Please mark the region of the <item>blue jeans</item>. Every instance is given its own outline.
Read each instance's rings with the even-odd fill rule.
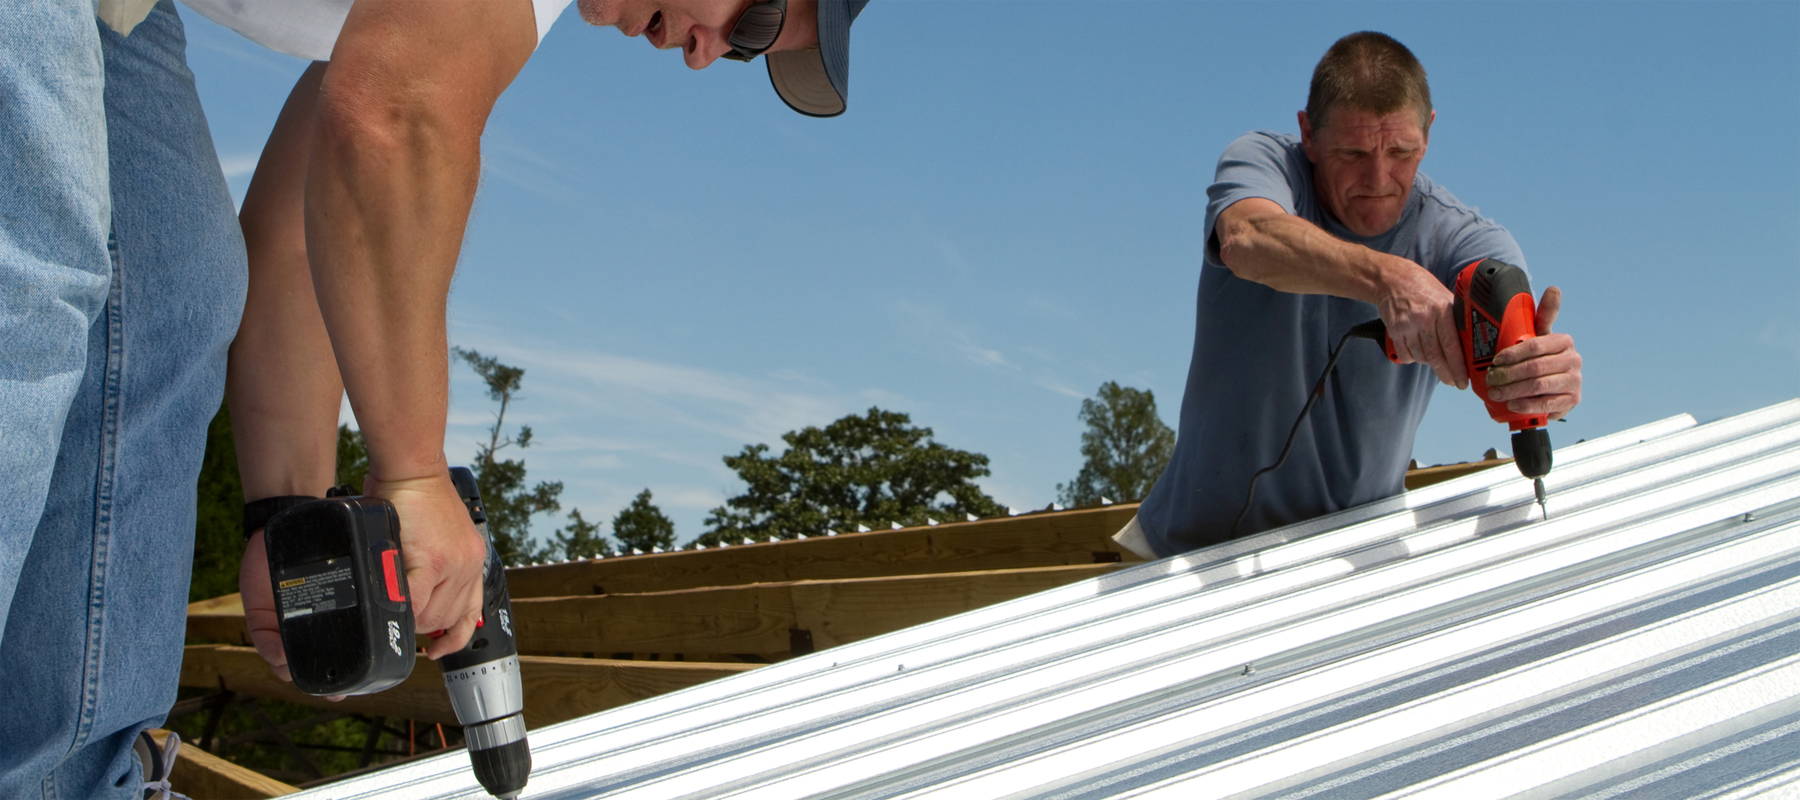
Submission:
[[[210,421],[223,395],[226,354],[242,311],[247,276],[242,238],[185,58],[185,37],[171,0],[165,0],[126,38],[97,23],[94,0],[32,0],[0,11],[0,493],[0,798],[136,798],[142,778],[129,748],[138,731],[161,723],[176,694],[195,526],[195,486]]]

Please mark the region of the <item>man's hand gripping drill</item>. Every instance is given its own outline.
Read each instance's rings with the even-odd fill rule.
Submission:
[[[473,476],[466,468],[454,468],[440,481],[448,486],[381,486],[385,498],[350,495],[348,489],[334,491],[327,499],[296,505],[270,518],[266,530],[252,538],[240,578],[252,640],[277,673],[308,693],[335,698],[380,691],[405,680],[413,665],[414,615],[423,629],[455,621],[448,631],[436,629],[428,655],[438,659],[479,780],[495,797],[517,797],[529,776],[530,760],[522,714],[522,690],[504,570],[485,528],[486,518]],[[418,534],[446,532],[454,543],[473,545],[470,553]],[[459,581],[445,578],[473,564],[481,563],[480,571]],[[411,529],[403,558],[399,520],[403,515]],[[458,599],[478,600],[474,613],[460,611]],[[426,591],[408,591],[424,583],[432,591],[429,605]],[[438,502],[443,488],[455,505]]]
[[[1551,444],[1544,425],[1567,412],[1540,397],[1557,397],[1560,376],[1579,375],[1579,359],[1566,335],[1551,335],[1550,327],[1560,309],[1561,292],[1553,286],[1546,291],[1542,305],[1533,302],[1527,275],[1517,267],[1495,259],[1484,259],[1465,266],[1458,276],[1454,289],[1453,321],[1459,341],[1463,371],[1494,420],[1510,425],[1515,464],[1524,476],[1533,479],[1535,497],[1547,519],[1547,496],[1542,479],[1552,468]],[[1380,319],[1353,329],[1353,335],[1382,342],[1389,359],[1401,364],[1415,360],[1399,353]],[[1572,366],[1560,363],[1572,359]]]

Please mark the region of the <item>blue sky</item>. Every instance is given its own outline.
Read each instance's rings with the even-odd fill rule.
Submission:
[[[532,478],[564,481],[564,505],[607,520],[647,486],[685,540],[701,533],[706,512],[743,488],[720,456],[873,406],[909,413],[946,445],[988,454],[994,474],[981,484],[1004,505],[1042,508],[1079,469],[1079,403],[1107,379],[1155,391],[1164,420],[1174,426],[1191,351],[1205,189],[1220,149],[1247,129],[1294,131],[1313,63],[1339,35],[1377,29],[1406,42],[1428,69],[1438,116],[1423,172],[1515,233],[1540,288],[1557,283],[1566,293],[1562,321],[1586,358],[1584,403],[1551,436],[1564,444],[1684,412],[1705,422],[1800,395],[1800,3],[1306,3],[876,0],[854,26],[850,112],[832,121],[802,118],[778,102],[760,63],[687,71],[678,56],[585,24],[569,9],[496,109],[484,139],[484,177],[451,300],[451,341],[528,370],[507,422],[532,424],[539,444],[524,452]],[[227,177],[239,198],[282,101],[305,64],[262,49],[186,10],[192,63]],[[1421,464],[1471,460],[1508,439],[1471,394],[1439,391],[1415,446]],[[472,372],[455,369],[447,453],[471,459],[493,408]]]

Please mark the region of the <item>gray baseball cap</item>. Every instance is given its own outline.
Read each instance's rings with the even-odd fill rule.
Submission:
[[[848,53],[850,26],[869,0],[818,0],[817,13],[818,47],[764,54],[772,85],[785,103],[799,113],[816,117],[832,117],[842,114],[847,108],[849,59]]]

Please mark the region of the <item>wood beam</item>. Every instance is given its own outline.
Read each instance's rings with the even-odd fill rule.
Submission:
[[[296,793],[299,789],[218,757],[201,749],[196,744],[182,741],[170,779],[175,790],[195,800],[238,800],[242,798],[270,798]],[[160,747],[166,747],[169,730],[151,729],[150,734]]]
[[[1434,466],[1409,470],[1406,474],[1404,483],[1407,490],[1414,490],[1486,469],[1514,463],[1511,457],[1463,463]]]
[[[567,653],[637,653],[681,656],[689,662],[733,654],[752,654],[775,659],[792,652],[796,631],[803,631],[812,650],[867,638],[1108,573],[1124,565],[1106,563],[1051,567],[819,581],[793,581],[659,592],[556,598],[520,598],[513,602],[513,619],[521,653],[540,655]],[[215,613],[208,624],[224,627],[225,616]]]
[[[521,656],[521,675],[525,698],[527,727],[534,728],[574,718],[755,668],[753,664],[731,664],[629,661]],[[221,688],[254,697],[274,699],[347,713],[357,713],[456,725],[439,669],[421,655],[411,676],[399,685],[379,694],[348,697],[337,704],[306,694],[277,678],[253,648],[228,645],[189,645],[185,651],[180,680],[182,687]]]
[[[1112,561],[1135,562],[1141,560],[1109,539],[1135,515],[1136,503],[1111,506],[891,530],[670,553],[602,559],[508,570],[509,589],[513,598],[649,592],[799,580],[825,580],[1093,564]]]
[[[240,593],[234,593],[188,604],[186,633],[188,637],[211,639],[246,645],[250,644],[244,620],[244,610]]]
[[[867,638],[1105,574],[1124,565],[1109,563],[1007,570],[818,581],[796,581],[663,592],[513,600],[513,618],[521,652],[538,653],[563,652],[693,654],[746,653],[772,656],[790,652],[795,630],[809,633],[811,647],[819,649]]]

